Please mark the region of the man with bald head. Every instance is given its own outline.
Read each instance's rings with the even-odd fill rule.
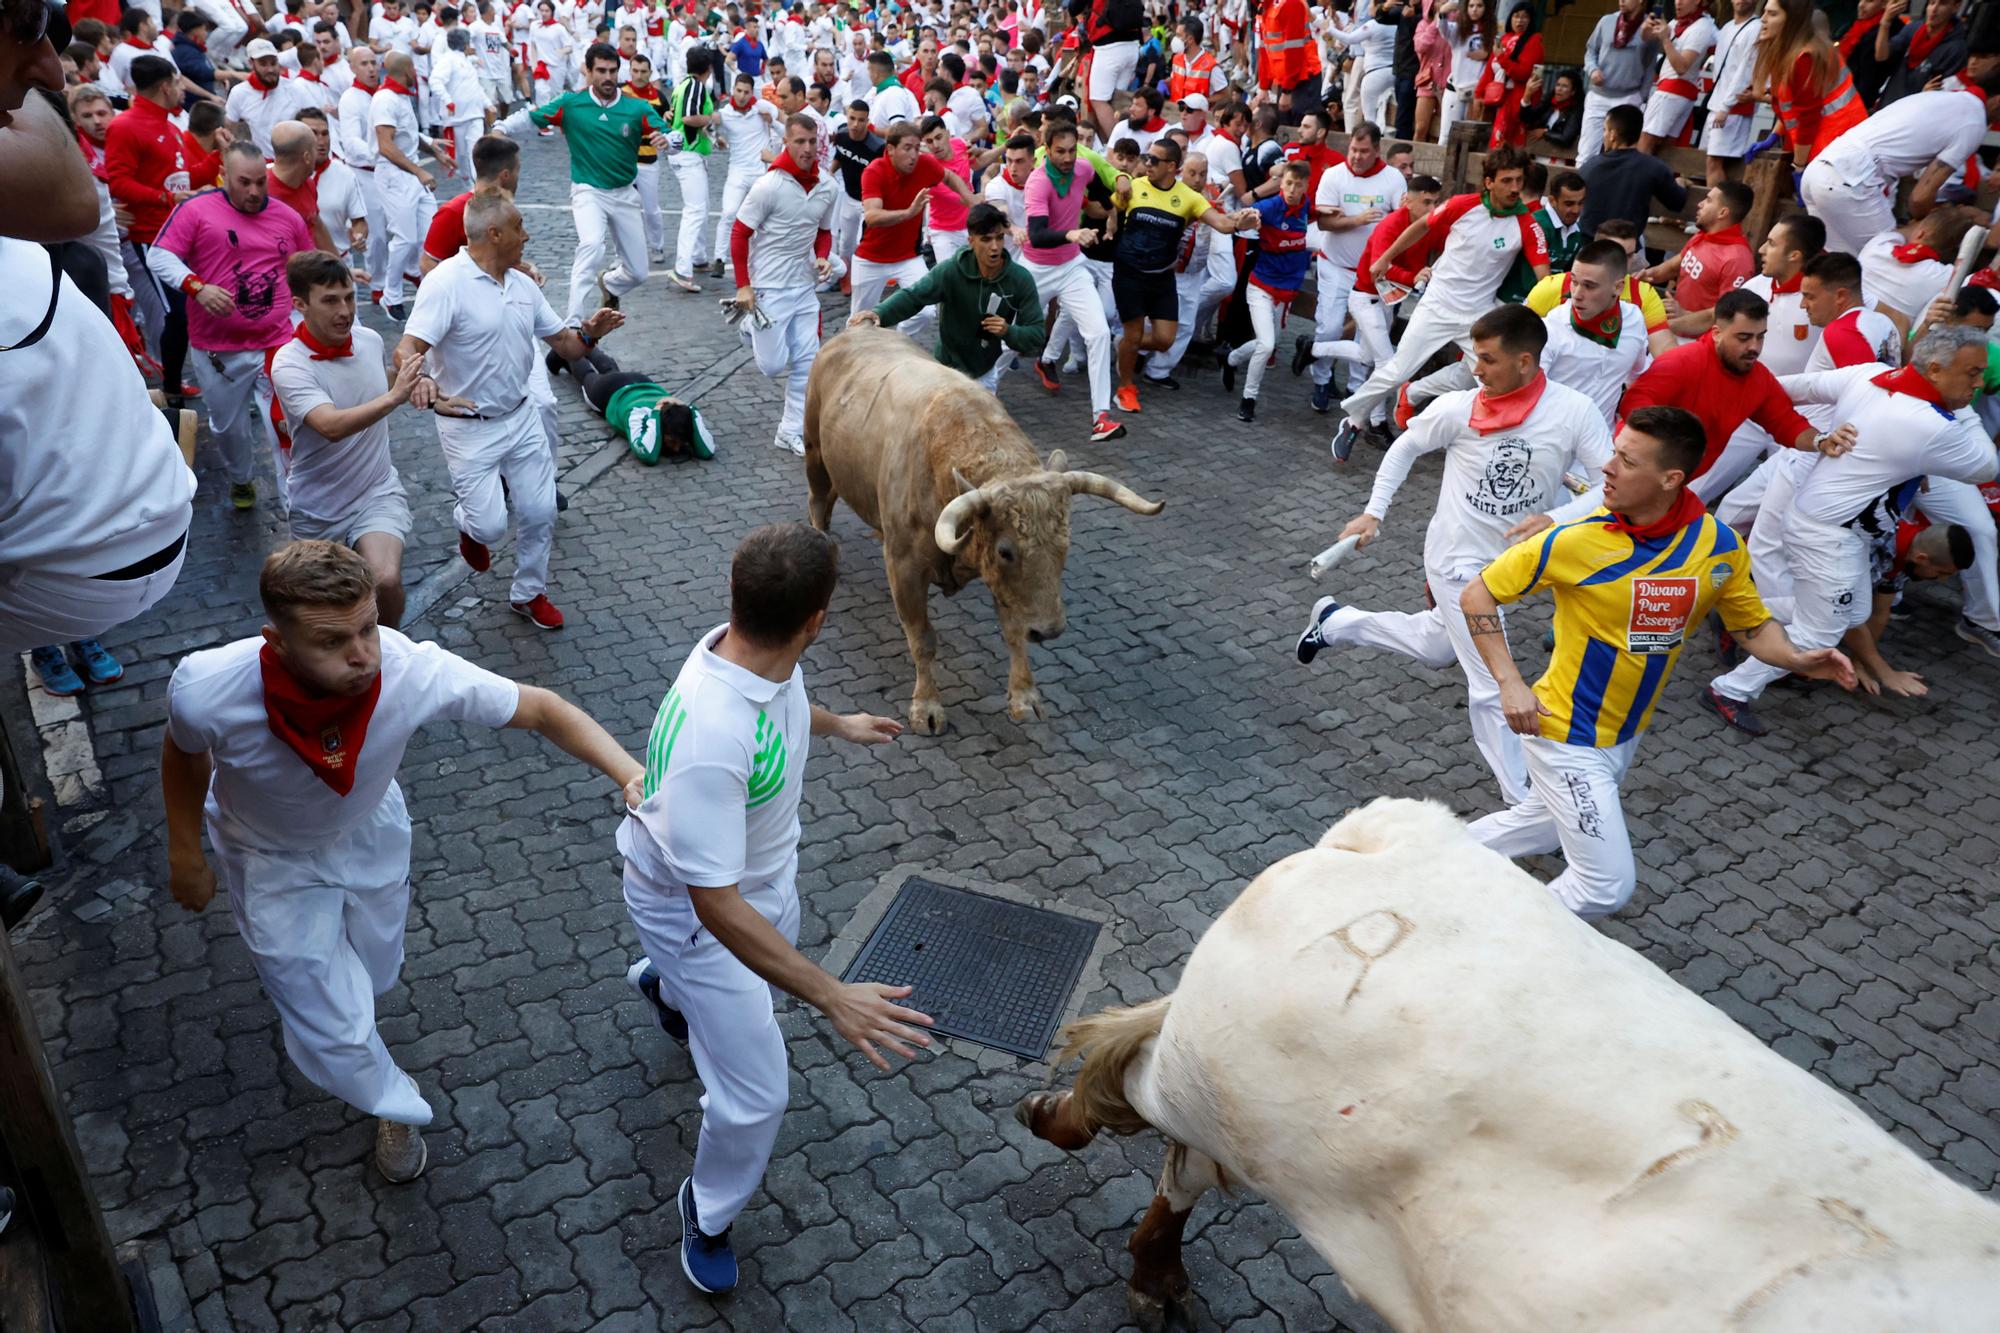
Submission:
[[[267,174],[268,193],[271,198],[292,208],[306,224],[314,247],[337,255],[343,248],[335,244],[321,217],[318,195],[317,166],[317,138],[312,128],[300,120],[287,120],[272,127],[272,152]]]

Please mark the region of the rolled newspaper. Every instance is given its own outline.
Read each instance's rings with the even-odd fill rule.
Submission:
[[[1988,242],[1990,232],[1988,228],[1975,227],[1967,232],[1960,245],[1950,281],[1945,290],[1955,296],[1975,267],[1978,255]]]
[[[1309,566],[1310,576],[1316,581],[1343,561],[1358,547],[1361,537],[1357,534],[1340,540],[1314,557]]]

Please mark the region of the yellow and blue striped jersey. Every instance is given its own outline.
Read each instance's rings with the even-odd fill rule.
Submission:
[[[1555,592],[1554,655],[1533,690],[1551,714],[1540,719],[1543,738],[1583,746],[1607,747],[1625,742],[1644,730],[1690,629],[1715,609],[1732,632],[1749,629],[1770,619],[1750,576],[1748,553],[1733,530],[1709,514],[1679,531],[1648,541],[1607,529],[1613,515],[1601,508],[1581,521],[1562,525],[1508,548],[1483,571],[1484,582],[1499,603],[1514,602],[1548,586]]]

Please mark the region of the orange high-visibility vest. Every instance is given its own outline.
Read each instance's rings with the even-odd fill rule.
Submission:
[[[1276,0],[1260,13],[1258,31],[1259,54],[1258,82],[1261,89],[1290,89],[1309,76],[1308,55],[1316,55],[1315,43],[1311,40],[1304,0]]]
[[[1814,158],[1842,134],[1860,124],[1867,118],[1868,112],[1857,93],[1850,73],[1842,62],[1839,68],[1838,79],[1831,91],[1819,100],[1820,122],[1810,144],[1809,160]],[[1807,105],[1796,97],[1789,82],[1772,84],[1771,95],[1774,112],[1789,140],[1795,147],[1800,143],[1799,124],[1801,107]]]
[[[1196,93],[1206,96],[1210,93],[1216,61],[1214,55],[1203,49],[1190,53],[1184,52],[1173,57],[1168,92],[1169,99],[1177,101]]]

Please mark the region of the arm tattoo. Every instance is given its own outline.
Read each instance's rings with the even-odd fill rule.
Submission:
[[[1741,640],[1746,641],[1752,640],[1769,629],[1775,622],[1768,619],[1748,629],[1736,632],[1736,637]]]
[[[1466,623],[1470,634],[1475,637],[1504,635],[1502,616],[1498,614],[1472,614],[1466,616]]]

